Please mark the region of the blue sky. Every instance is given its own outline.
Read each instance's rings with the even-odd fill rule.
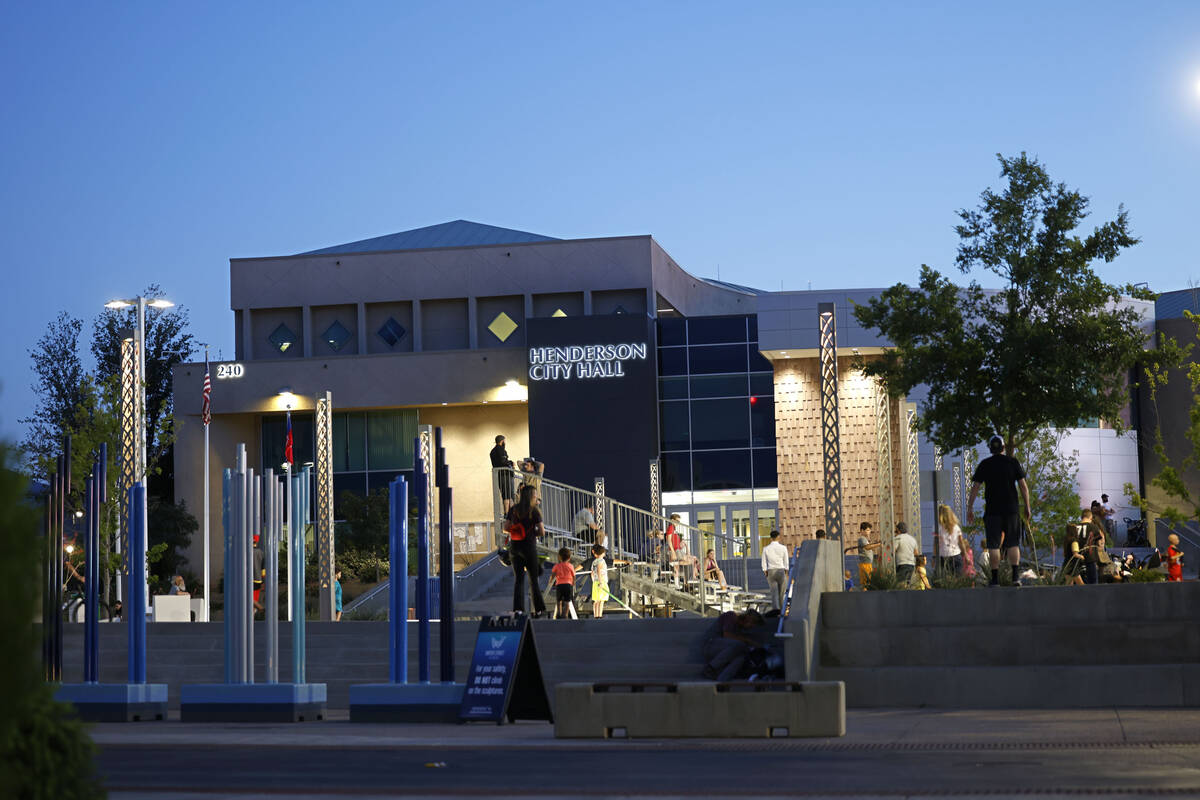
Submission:
[[[232,357],[233,321],[228,306],[228,258],[286,254],[460,218],[564,237],[652,234],[690,272],[770,289],[882,286],[915,279],[920,263],[953,270],[955,209],[974,205],[982,188],[998,184],[996,152],[1037,154],[1055,177],[1091,196],[1097,223],[1125,204],[1142,244],[1099,271],[1112,282],[1145,281],[1162,292],[1200,279],[1194,248],[1200,168],[1200,3],[577,3],[363,3],[7,3],[0,31],[0,60],[7,123],[1,129],[0,219],[6,248],[5,283],[14,301],[0,318],[0,436],[17,439],[32,402],[28,350],[60,309],[90,320],[109,297],[133,295],[152,281],[190,310],[195,336]]]

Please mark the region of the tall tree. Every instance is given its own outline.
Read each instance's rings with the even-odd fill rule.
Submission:
[[[984,190],[979,208],[959,211],[957,267],[965,274],[979,267],[1001,279],[999,291],[985,291],[975,280],[962,289],[925,264],[917,287],[896,284],[854,311],[861,324],[877,329],[895,345],[878,360],[863,364],[865,373],[885,379],[892,395],[901,395],[924,383],[929,391],[920,408],[918,424],[929,439],[948,452],[978,443],[998,431],[1017,453],[1045,428],[1077,426],[1081,420],[1099,418],[1119,424],[1119,414],[1128,401],[1127,379],[1147,343],[1138,311],[1121,302],[1123,293],[1148,298],[1147,291],[1107,284],[1092,269],[1093,262],[1111,262],[1121,251],[1139,242],[1130,232],[1126,210],[1082,237],[1075,232],[1087,216],[1088,198],[1051,179],[1042,163],[1024,154],[1011,158],[998,156],[1005,185],[1000,191]]]
[[[1125,484],[1124,491],[1144,513],[1159,515],[1172,524],[1194,521],[1200,523],[1200,499],[1193,492],[1200,464],[1200,358],[1194,352],[1196,343],[1200,343],[1200,316],[1185,310],[1185,316],[1195,329],[1195,341],[1182,343],[1161,333],[1157,350],[1146,352],[1143,368],[1145,385],[1149,392],[1155,422],[1151,447],[1160,470],[1151,480],[1151,486],[1158,490],[1159,502],[1154,502],[1140,494],[1132,484]],[[1186,381],[1191,391],[1191,404],[1187,411],[1187,422],[1182,439],[1173,441],[1170,454],[1163,435],[1162,420],[1158,404],[1160,392],[1167,386],[1169,380]]]
[[[195,338],[187,330],[189,316],[187,310],[177,306],[167,309],[146,308],[145,325],[146,344],[145,361],[147,444],[148,467],[155,467],[166,457],[173,438],[172,368],[190,357],[196,350]],[[121,364],[120,355],[122,329],[136,329],[136,308],[106,309],[95,319],[91,348],[96,364],[97,376],[101,382],[120,377]],[[149,300],[165,296],[160,286],[151,283],[142,294]]]
[[[84,401],[86,390],[85,373],[78,354],[79,339],[82,331],[82,321],[62,311],[49,325],[33,349],[29,351],[34,375],[33,388],[37,404],[30,415],[19,420],[27,428],[22,448],[31,471],[38,477],[46,477],[54,471],[54,457],[62,451],[65,437],[74,432],[86,417],[88,410]]]

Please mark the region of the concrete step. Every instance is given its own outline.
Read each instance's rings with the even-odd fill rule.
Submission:
[[[1179,621],[1200,624],[1200,582],[1144,584],[1013,588],[976,588],[952,590],[877,592],[831,592],[823,594],[821,600],[821,625],[823,630],[841,628],[969,627],[1008,622],[1035,625],[1066,625],[1096,623],[1131,623]]]
[[[1200,628],[1192,623],[1179,621],[1121,625],[1086,623],[1071,625],[999,625],[988,622],[967,627],[947,626],[848,629],[844,628],[823,629],[819,642],[820,665],[829,667],[942,666],[1006,666],[1185,663],[1196,660],[1200,650]]]
[[[820,667],[817,672],[817,681],[845,681],[847,707],[1040,708],[1150,707],[1200,706],[1200,663],[1120,665],[1003,667],[912,667],[906,666],[839,668]]]

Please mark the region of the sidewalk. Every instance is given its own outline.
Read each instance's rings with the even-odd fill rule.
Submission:
[[[177,718],[162,722],[96,724],[91,729],[93,739],[99,746],[224,746],[351,748],[550,748],[660,746],[665,741],[702,748],[707,744],[737,744],[740,749],[754,749],[756,744],[775,749],[781,746],[823,749],[968,749],[1099,746],[1142,746],[1156,744],[1200,744],[1200,709],[900,710],[848,710],[846,737],[822,739],[594,739],[555,739],[552,724],[522,721],[515,724],[377,724],[349,723],[347,711],[336,711],[324,722],[288,724],[260,724],[180,723]]]

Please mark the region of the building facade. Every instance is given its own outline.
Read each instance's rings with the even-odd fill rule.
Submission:
[[[915,404],[892,401],[851,366],[854,358],[877,355],[888,344],[856,323],[852,311],[877,291],[767,292],[692,276],[650,236],[562,240],[462,220],[290,256],[230,259],[231,299],[236,335],[235,358],[213,363],[210,519],[220,521],[221,470],[232,467],[238,443],[246,445],[248,462],[260,470],[281,465],[289,410],[297,463],[313,460],[313,413],[317,397],[332,393],[335,518],[343,492],[366,494],[410,470],[418,425],[441,427],[454,492],[456,523],[491,521],[494,507],[488,453],[497,434],[505,435],[511,457],[532,456],[546,465],[546,477],[587,489],[601,476],[610,497],[643,509],[657,502],[703,529],[749,542],[752,556],[774,527],[793,543],[825,525],[819,313],[831,308],[836,335],[842,497],[843,526],[932,518],[931,498],[921,492],[921,470],[934,468],[934,454],[908,426]],[[177,365],[173,376],[177,427],[176,496],[195,510],[203,505],[201,393],[203,362]],[[962,496],[968,466],[947,463],[943,502]],[[660,497],[651,498],[651,462],[658,467]],[[220,564],[220,536],[213,536],[213,564]],[[198,541],[188,559],[200,562]]]

